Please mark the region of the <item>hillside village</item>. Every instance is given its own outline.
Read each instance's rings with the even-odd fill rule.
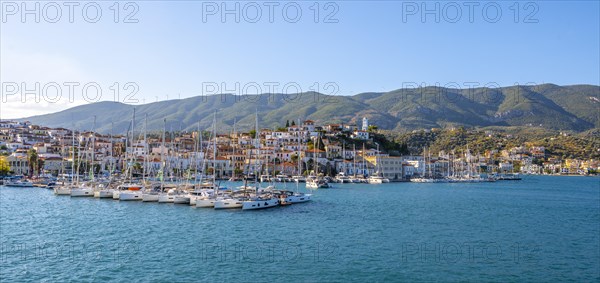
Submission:
[[[314,121],[308,120],[301,122],[287,121],[286,125],[276,129],[260,129],[257,141],[255,131],[243,132],[219,133],[214,139],[208,132],[166,132],[164,142],[160,133],[146,133],[136,129],[132,139],[125,135],[105,135],[88,131],[74,131],[63,128],[50,128],[28,122],[0,121],[0,150],[1,158],[0,174],[27,175],[51,174],[55,176],[70,173],[74,162],[82,175],[93,163],[95,174],[121,173],[128,164],[134,168],[137,174],[156,176],[161,167],[161,159],[167,164],[167,176],[181,176],[192,173],[210,175],[215,174],[217,179],[227,179],[252,172],[271,176],[320,174],[334,176],[341,172],[347,175],[369,176],[378,172],[391,181],[405,181],[421,176],[441,177],[453,174],[458,169],[481,173],[570,174],[584,175],[597,173],[600,169],[600,161],[593,159],[561,159],[548,156],[544,147],[522,145],[499,151],[473,152],[466,150],[459,154],[443,150],[436,152],[424,150],[422,154],[412,155],[396,150],[385,150],[392,141],[387,140],[377,133],[377,127],[369,124],[368,118],[363,118],[361,125],[330,124],[316,125]],[[403,145],[395,144],[398,149]]]

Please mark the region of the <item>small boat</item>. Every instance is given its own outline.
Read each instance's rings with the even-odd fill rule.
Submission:
[[[352,183],[350,177],[346,176],[345,173],[341,172],[335,177],[335,182],[338,183]]]
[[[331,188],[331,187],[328,182],[322,179],[314,178],[310,178],[306,180],[306,188],[312,189],[325,188]]]
[[[302,183],[306,182],[306,178],[303,176],[292,176],[292,178],[291,179],[298,183]]]
[[[369,178],[367,180],[369,184],[376,184],[389,183],[389,179],[387,179],[382,176],[381,175],[376,173],[375,175],[369,176]]]
[[[307,202],[311,200],[312,194],[308,194],[304,193],[289,191],[278,190],[273,192],[280,198],[280,201],[282,197],[283,198],[285,202],[290,204]]]

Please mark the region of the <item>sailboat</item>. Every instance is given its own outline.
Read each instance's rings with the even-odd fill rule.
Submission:
[[[216,157],[217,151],[216,144],[217,140],[216,133],[216,110],[213,115],[213,131],[212,135],[213,143],[212,142],[213,148],[213,170],[212,174],[213,192],[212,194],[208,194],[196,199],[196,207],[205,208],[214,208],[215,202],[220,199],[218,193],[219,188],[216,184]]]
[[[152,186],[148,188],[142,192],[142,202],[155,202],[159,201],[159,195],[162,191],[164,186],[164,176],[163,176],[165,165],[164,155],[165,143],[165,132],[167,125],[167,119],[164,119],[164,123],[162,137],[160,156],[160,171],[158,172],[160,179],[160,186]],[[146,146],[148,144],[146,141]],[[148,154],[148,152],[145,153]]]
[[[133,165],[135,161],[135,153],[133,149],[135,138],[135,109],[134,107],[131,128],[132,130],[130,146],[131,146],[131,158],[129,166],[128,165],[127,176],[128,180],[124,183],[117,187],[117,190],[113,194],[113,199],[115,193],[118,193],[118,199],[121,201],[141,201],[144,189],[143,185],[132,181],[133,177]]]
[[[389,183],[389,179],[388,179],[383,176],[382,169],[379,159],[380,159],[379,144],[377,144],[377,148],[376,161],[375,161],[377,168],[377,170],[373,175],[369,176],[368,180],[367,180],[369,184],[376,184]]]
[[[66,182],[64,182],[60,185],[55,186],[54,189],[54,194],[57,195],[70,195],[71,193],[71,187],[73,183],[74,179],[75,155],[75,131],[73,130],[71,131],[72,139],[72,158],[71,175],[71,179]],[[64,164],[64,159],[63,162]]]
[[[82,184],[71,189],[71,197],[93,197],[94,193],[94,190],[91,184]],[[94,163],[95,155],[94,157],[95,149],[95,132],[94,134],[95,128],[96,116],[94,116],[94,124],[92,132],[92,144],[91,165],[89,169],[89,172],[91,180],[93,183],[94,173],[93,171],[94,167]],[[87,153],[86,158],[87,160]]]
[[[279,199],[274,197],[271,188],[265,189],[260,189],[259,186],[256,186],[255,195],[250,197],[242,202],[242,210],[253,210],[274,207],[279,205]],[[256,111],[255,118],[255,130],[256,132],[255,141],[256,142],[255,149],[256,147],[260,153],[261,142],[260,144],[260,134],[258,124],[258,114]]]
[[[318,156],[316,152],[317,149],[319,145],[319,140],[317,137],[317,145],[315,145],[314,150],[315,162],[314,160],[315,174],[314,176],[309,176],[306,180],[306,188],[312,189],[325,188],[331,188],[331,187],[328,182],[324,179],[319,177],[319,173],[318,171],[319,167]]]

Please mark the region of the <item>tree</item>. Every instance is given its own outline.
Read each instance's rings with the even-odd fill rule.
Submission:
[[[7,157],[1,156],[0,157],[0,175],[6,175],[10,172],[10,168],[9,163],[7,159]]]
[[[133,168],[136,173],[140,173],[141,169],[142,171],[142,166],[139,162],[136,162],[133,164]]]
[[[234,171],[234,176],[241,176],[243,174],[243,170],[239,168],[235,168]]]
[[[290,126],[289,120],[286,120],[286,125],[285,126],[286,128]]]
[[[43,173],[43,169],[45,164],[45,160],[43,159],[39,159],[37,165],[37,172],[39,173]]]
[[[254,130],[250,130],[249,133],[251,137],[252,138],[256,138],[256,130],[252,129]]]
[[[296,124],[294,120],[292,120],[291,126],[295,126]]]
[[[38,155],[35,149],[30,149],[28,152],[29,171],[29,177],[32,177],[34,173],[34,170],[36,170],[38,165]]]

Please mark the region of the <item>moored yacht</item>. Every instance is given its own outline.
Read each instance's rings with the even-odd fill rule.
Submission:
[[[167,191],[168,192],[163,192],[159,194],[158,201],[160,203],[174,203],[175,198],[177,193],[175,188],[172,188]]]
[[[279,205],[279,199],[273,197],[269,195],[264,195],[266,196],[262,196],[251,198],[242,202],[242,209],[245,210],[252,210],[269,208],[274,207]]]
[[[370,176],[369,177],[367,180],[369,184],[376,184],[389,183],[389,179],[385,178],[379,173],[375,173],[374,175]]]
[[[312,189],[325,188],[331,188],[331,187],[327,181],[314,177],[316,178],[308,178],[306,181],[306,188]]]
[[[10,181],[6,181],[4,185],[10,187],[33,187],[33,183],[31,181],[23,180],[8,180]]]
[[[335,177],[335,182],[340,183],[350,183],[352,182],[350,178],[351,177],[346,176],[345,173],[341,172]]]
[[[119,191],[119,195],[118,199],[122,201],[140,201],[142,200],[143,190],[143,186],[139,184],[124,184],[120,186],[118,187],[120,187]]]
[[[88,185],[84,185],[82,186],[73,187],[70,192],[71,197],[93,197],[94,195],[94,188]]]

